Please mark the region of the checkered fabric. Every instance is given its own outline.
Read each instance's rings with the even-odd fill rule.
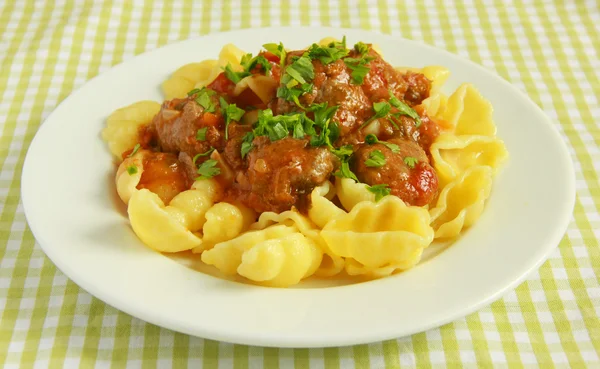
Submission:
[[[600,184],[600,6],[597,0],[484,1],[414,0],[342,1],[309,0],[196,1],[162,3],[152,0],[128,1],[0,0],[0,368],[122,367],[287,368],[348,368],[414,368],[468,367],[491,368],[600,368]],[[99,301],[64,276],[41,251],[26,222],[20,198],[20,179],[25,153],[40,124],[66,96],[94,76],[135,55],[178,40],[224,30],[281,25],[315,25],[371,29],[434,45],[485,66],[525,91],[548,114],[568,144],[575,165],[577,197],[572,220],[562,242],[537,272],[500,300],[475,313],[439,328],[400,339],[350,347],[318,349],[277,349],[228,344],[184,335],[140,321]]]

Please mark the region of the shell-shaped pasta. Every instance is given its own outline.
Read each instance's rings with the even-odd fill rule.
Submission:
[[[142,189],[133,193],[129,202],[128,210],[131,226],[138,237],[149,247],[161,252],[177,252],[191,249],[201,244],[201,239],[192,232],[202,225],[205,213],[211,205],[210,201],[202,192],[195,190],[184,191],[172,199],[170,206],[165,206],[159,196],[146,189]]]
[[[416,252],[428,246],[433,239],[434,234],[433,230],[429,224],[430,220],[429,214],[425,208],[406,206],[403,201],[394,196],[388,196],[376,203],[362,202],[357,205],[346,215],[341,216],[328,223],[321,233],[332,252],[339,256],[352,258],[361,264],[369,268],[376,268],[403,263],[413,259]]]
[[[407,259],[400,263],[394,263],[396,264],[375,268],[367,267],[351,258],[345,258],[345,270],[348,275],[355,276],[359,275],[369,278],[380,278],[388,276],[398,270],[406,270],[416,265],[420,261],[423,249],[416,249]]]
[[[243,69],[241,65],[240,66],[240,61],[245,52],[232,44],[226,44],[221,50],[216,65],[215,64],[211,71],[207,76],[206,79],[202,79],[196,82],[195,88],[199,88],[204,87],[214,81],[219,74],[223,72],[222,67],[224,67],[228,64],[231,64],[233,70],[238,71]]]
[[[224,273],[232,275],[236,274],[238,266],[242,263],[242,254],[254,246],[267,240],[280,238],[298,232],[297,228],[284,225],[274,225],[261,230],[252,230],[244,233],[234,239],[217,244],[213,248],[202,253],[201,258],[204,263],[214,266]]]
[[[217,60],[205,60],[197,63],[190,63],[181,67],[173,73],[169,79],[162,83],[162,87],[165,97],[168,101],[174,98],[184,98],[190,90],[192,90],[197,83],[202,82],[207,84],[213,81],[209,80],[217,64]]]
[[[470,84],[463,84],[448,98],[447,105],[440,117],[454,127],[454,135],[465,135],[495,136],[496,131],[496,127],[493,121],[493,108],[490,102],[484,98],[474,86]]]
[[[290,235],[276,239],[270,239],[256,245],[242,255],[242,261],[237,270],[239,274],[249,279],[267,286],[278,287],[285,287],[299,283],[301,279],[312,275],[321,262],[322,252],[314,242],[300,233],[295,233]]]
[[[223,189],[219,183],[213,178],[205,179],[195,181],[192,185],[191,188],[202,192],[206,194],[213,202],[217,202],[223,195]]]
[[[107,119],[106,127],[102,130],[102,137],[107,143],[112,154],[120,160],[123,152],[132,148],[136,145],[138,137],[138,131],[141,126],[149,124],[160,109],[160,104],[153,101],[140,101],[125,107],[118,109],[111,114]]]
[[[442,185],[450,182],[459,176],[469,168],[476,166],[488,166],[496,170],[505,162],[508,157],[508,152],[502,140],[493,137],[479,136],[456,136],[452,134],[441,134],[432,145],[430,149],[436,171]]]
[[[421,105],[425,107],[427,114],[432,117],[439,117],[445,110],[447,106],[448,97],[441,92],[437,92],[432,94],[426,99],[422,101]]]
[[[431,66],[426,66],[419,71],[432,82],[431,93],[437,93],[440,89],[445,83],[450,75],[450,71],[446,67],[433,65]]]
[[[353,180],[348,178],[335,178],[335,185],[338,198],[344,208],[348,211],[351,211],[357,204],[366,201],[375,203],[375,195],[367,190],[367,185],[363,183],[357,183]]]
[[[311,206],[308,212],[309,219],[316,224],[319,228],[323,228],[329,221],[337,217],[346,213],[330,200],[336,195],[336,188],[328,180],[320,186],[314,189],[311,194]]]
[[[200,247],[205,250],[217,243],[229,240],[234,238],[249,228],[256,218],[255,212],[251,209],[241,204],[232,204],[225,202],[221,202],[212,206],[205,214],[206,222],[203,227],[203,243]]]
[[[257,222],[251,226],[251,229],[263,229],[274,224],[282,224],[295,227],[305,236],[309,238],[313,241],[321,248],[324,253],[322,262],[314,273],[316,276],[327,277],[335,275],[342,271],[344,267],[344,259],[334,254],[329,248],[324,240],[321,236],[320,231],[317,227],[310,219],[294,210],[282,212],[278,214],[273,212],[266,212],[262,213]]]
[[[239,95],[245,90],[249,88],[254,93],[260,98],[263,103],[267,103],[276,96],[276,91],[279,85],[279,82],[268,76],[260,75],[252,75],[242,79],[242,80],[237,83],[233,92],[235,96]]]
[[[134,192],[138,191],[136,186],[139,184],[144,168],[143,161],[148,152],[145,150],[140,150],[134,155],[125,159],[118,167],[115,178],[116,189],[119,196],[124,203],[127,204]],[[127,168],[135,168],[135,171],[129,172]]]
[[[493,170],[488,166],[477,166],[469,169],[460,177],[445,186],[439,196],[434,208],[430,210],[431,222],[432,226],[435,230],[435,238],[448,238],[458,236],[461,230],[472,225],[480,216],[483,211],[486,199],[490,196],[492,185]]]
[[[298,283],[302,279],[311,275],[321,263],[322,251],[311,239],[298,232],[297,228],[279,224],[260,230],[250,231],[242,234],[238,237],[225,242],[219,243],[213,248],[202,253],[202,261],[207,264],[213,265],[226,274],[233,274],[237,273],[249,279],[264,285],[278,287],[284,287]]]

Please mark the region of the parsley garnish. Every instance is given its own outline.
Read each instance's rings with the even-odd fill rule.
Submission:
[[[252,54],[248,53],[242,57],[240,64],[241,64],[245,72],[251,72],[259,64],[262,68],[262,72],[268,72],[272,67],[268,60],[262,55],[257,55],[256,57],[252,57]]]
[[[365,142],[370,145],[372,145],[378,143],[385,145],[388,148],[394,153],[399,153],[400,149],[398,145],[391,143],[390,143],[383,141],[379,141],[377,137],[373,134],[368,134],[365,138]]]
[[[216,165],[218,164],[217,160],[211,159],[209,159],[202,163],[198,169],[197,172],[200,176],[195,179],[198,180],[208,179],[220,174],[220,168]]]
[[[203,127],[205,128],[198,129],[196,135],[196,139],[199,141],[205,141],[206,139],[206,135],[208,127]]]
[[[190,97],[195,94],[201,91],[200,89],[196,88],[193,89],[187,93],[187,96]]]
[[[404,158],[404,163],[409,167],[412,169],[414,169],[416,164],[418,163],[418,159],[414,157],[412,157],[408,156]]]
[[[128,157],[132,157],[133,156],[138,152],[141,147],[141,146],[139,143],[135,145],[132,151],[128,156]]]
[[[126,168],[126,169],[129,175],[137,174],[138,170],[137,166],[133,165],[131,165]]]
[[[299,107],[303,108],[299,101],[299,97],[305,93],[312,91],[313,86],[309,83],[314,77],[314,70],[311,59],[307,56],[303,56],[298,58],[285,69],[285,73],[281,79],[282,86],[277,89],[277,97],[296,103]]]
[[[273,43],[263,44],[263,48],[269,52],[280,58],[280,64],[282,69],[285,66],[286,62],[286,57],[287,53],[282,43],[277,44]]]
[[[415,110],[399,99],[390,91],[390,97],[389,101],[391,105],[398,109],[398,113],[395,114],[408,116],[414,119],[416,128],[419,128],[422,123],[419,114]]]
[[[344,61],[347,67],[352,70],[351,75],[353,84],[360,85],[364,82],[364,78],[369,72],[371,68],[366,65],[375,57],[363,56],[360,58],[345,58]]]
[[[249,132],[244,135],[243,139],[241,146],[241,154],[242,160],[246,156],[253,147],[253,146],[252,142],[254,138],[254,134],[251,132]]]
[[[286,115],[281,115],[273,116],[273,113],[271,109],[265,109],[258,112],[258,119],[253,130],[254,136],[269,136],[271,141],[275,141],[287,137],[290,130],[295,138],[304,138],[304,121],[308,119],[304,113],[294,113]]]
[[[226,77],[231,81],[236,84],[244,78],[250,75],[252,74],[247,71],[243,70],[245,71],[238,72],[234,71],[232,66],[229,62],[223,69]]]
[[[334,148],[330,150],[330,151],[341,159],[344,159],[350,157],[353,153],[353,149],[352,145],[346,145],[345,146],[341,146],[341,147],[336,149]]]
[[[365,127],[374,120],[377,119],[382,118],[388,115],[391,109],[391,105],[387,102],[386,101],[383,101],[379,102],[373,103],[373,109],[375,113],[375,114],[361,125],[361,129]]]
[[[197,97],[196,95],[195,101],[205,109],[205,112],[214,113],[216,107],[214,103],[212,102],[211,98],[215,93],[215,91],[204,88],[203,89],[199,91]]]
[[[228,104],[223,97],[220,97],[220,103],[221,109],[224,115],[226,120],[225,127],[225,139],[228,140],[228,127],[231,121],[239,121],[246,112],[242,109],[238,108],[236,104]]]
[[[193,163],[196,164],[197,159],[201,157],[208,156],[213,153],[212,152],[216,149],[213,147],[212,146],[209,150],[203,153],[199,153],[194,156],[193,159]]]
[[[331,121],[332,117],[340,106],[334,106],[328,107],[327,102],[319,104],[314,104],[307,110],[314,112],[314,124],[309,124],[305,129],[306,133],[311,135],[310,142],[311,146],[319,146],[326,145],[332,148],[333,144],[340,134],[340,130],[338,124]],[[314,127],[319,127],[321,132],[317,133]]]
[[[368,52],[369,48],[368,45],[367,45],[362,42],[359,42],[354,45],[354,48],[358,53],[362,55]]]
[[[342,178],[348,178],[352,179],[356,182],[360,182],[359,181],[355,174],[351,171],[349,166],[349,162],[345,161],[344,160],[341,164],[340,168],[333,174],[336,176]]]
[[[372,193],[375,194],[375,201],[377,202],[383,198],[384,197],[390,195],[391,191],[391,190],[387,184],[377,184],[379,185],[367,186],[367,190]]]
[[[332,42],[325,46],[321,46],[317,44],[312,44],[308,50],[308,54],[311,59],[318,59],[325,65],[329,64],[348,55],[349,51],[346,49],[345,42],[345,36],[343,42]]]
[[[370,151],[369,158],[365,161],[365,165],[368,167],[381,167],[386,164],[386,159],[384,154],[379,150],[375,150],[371,152]]]

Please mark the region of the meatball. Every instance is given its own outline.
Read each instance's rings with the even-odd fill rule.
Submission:
[[[438,187],[438,180],[435,170],[429,163],[427,156],[423,150],[416,142],[402,139],[392,139],[388,143],[397,145],[399,149],[396,154],[387,146],[381,143],[370,145],[361,145],[355,153],[352,163],[352,167],[359,180],[369,185],[386,184],[390,187],[392,194],[397,196],[409,205],[422,206],[429,204],[435,197]],[[368,160],[383,154],[384,160],[373,166],[373,162]]]
[[[307,140],[294,139],[289,137],[272,142],[267,137],[263,136],[255,139],[253,143],[255,147],[248,153],[248,170],[239,172],[230,198],[236,198],[249,207],[259,212],[269,211],[280,212],[288,210],[294,205],[301,210],[306,210],[308,206],[308,196],[313,188],[321,184],[329,178],[335,168],[334,162],[335,158],[327,148],[317,147],[310,147]]]
[[[210,97],[210,98],[215,107],[215,112],[208,112],[199,104],[194,100],[194,96],[184,99],[176,99],[163,103],[160,111],[154,118],[152,124],[161,151],[178,154],[180,152],[184,152],[191,156],[208,151],[212,147],[219,149],[224,146],[223,130],[225,123],[220,111],[218,97],[216,94]],[[205,130],[205,140],[198,140],[197,133],[199,129]]]
[[[228,128],[229,134],[223,153],[225,159],[232,169],[237,170],[243,169],[245,166],[245,161],[241,155],[241,146],[243,142],[245,134],[252,131],[251,125],[243,125],[235,123],[231,123]]]
[[[412,106],[421,104],[423,100],[429,97],[431,86],[431,81],[424,76],[423,74],[419,73],[408,72],[402,76],[407,85],[407,89],[404,95],[404,100]]]

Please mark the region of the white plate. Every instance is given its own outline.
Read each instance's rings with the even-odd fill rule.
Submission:
[[[521,92],[485,69],[448,53],[414,42],[364,31],[312,28],[257,29],[218,34],[181,42],[144,54],[118,66],[92,80],[65,100],[48,118],[37,133],[26,158],[22,180],[22,196],[27,219],[36,238],[50,259],[72,280],[98,298],[127,313],[163,327],[207,338],[245,344],[287,347],[317,347],[364,343],[412,334],[452,321],[500,298],[503,292],[514,287],[543,262],[560,240],[568,224],[574,203],[574,178],[572,166],[565,144],[543,112]],[[311,284],[289,289],[264,288],[220,279],[197,271],[143,246],[130,229],[123,209],[115,198],[112,157],[99,136],[106,116],[119,107],[144,99],[162,100],[158,86],[173,70],[186,63],[215,57],[224,44],[232,42],[250,52],[256,52],[263,43],[281,41],[289,48],[301,48],[326,36],[340,37],[345,34],[350,45],[360,40],[379,44],[387,60],[395,65],[418,66],[437,64],[447,66],[452,74],[445,89],[451,93],[461,82],[473,82],[492,103],[499,136],[504,139],[511,156],[509,162],[495,181],[492,195],[480,220],[453,245],[405,273],[370,282],[334,287],[317,288]]]

